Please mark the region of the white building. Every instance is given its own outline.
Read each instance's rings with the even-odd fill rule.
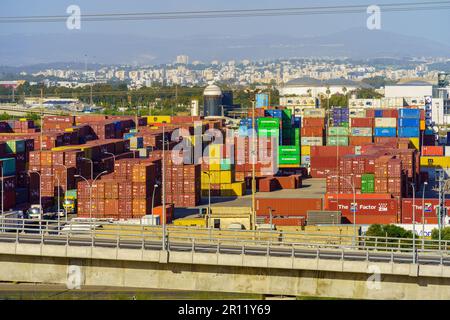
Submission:
[[[411,97],[418,97],[433,96],[433,85],[428,82],[424,81],[409,81],[407,82],[401,83],[394,85],[389,85],[385,86],[385,98],[396,98],[400,97],[404,98]]]
[[[346,94],[354,90],[361,88],[371,88],[371,86],[361,82],[357,82],[349,80],[341,79],[335,79],[323,81],[311,78],[300,78],[289,81],[284,85],[279,87],[280,96],[306,96],[317,97],[322,95],[326,95],[328,90],[329,90],[330,95],[337,94]]]
[[[176,58],[176,63],[178,64],[182,64],[187,65],[189,61],[189,57],[186,55],[178,55]]]

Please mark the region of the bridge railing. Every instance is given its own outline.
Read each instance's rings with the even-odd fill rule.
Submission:
[[[220,230],[208,228],[196,228],[169,226],[166,229],[166,242],[168,251],[177,247],[204,248],[217,252],[224,248],[238,247],[243,252],[257,248],[259,252],[270,252],[274,250],[282,252],[290,252],[294,255],[296,250],[314,250],[318,252],[339,250],[343,252],[357,251],[367,252],[368,256],[372,253],[406,254],[413,256],[413,246],[412,239],[385,237],[359,236],[328,234],[314,234],[276,231]],[[0,217],[0,241],[31,242],[45,244],[84,245],[96,246],[98,245],[116,247],[127,246],[144,250],[150,248],[161,250],[163,241],[163,230],[161,226],[152,226],[141,224],[136,225],[125,223],[113,223],[106,221],[80,221],[42,220],[21,219]],[[443,256],[448,256],[450,247],[448,241],[431,240],[418,238],[415,242],[416,254],[437,254]]]

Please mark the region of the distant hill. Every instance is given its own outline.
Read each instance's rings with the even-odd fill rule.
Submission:
[[[88,54],[90,62],[96,61],[106,64],[152,64],[172,62],[177,54],[187,54],[193,59],[210,62],[212,60],[248,59],[252,60],[315,56],[344,57],[359,59],[380,57],[389,58],[429,56],[450,56],[450,46],[445,44],[417,37],[406,36],[383,31],[371,31],[367,29],[352,29],[347,31],[316,37],[295,37],[271,35],[246,37],[235,35],[225,37],[207,36],[186,37],[177,39],[167,38],[146,37],[131,35],[106,35],[77,33],[71,34],[25,35],[16,35],[0,36],[1,43],[9,44],[0,46],[0,65],[30,65],[50,63],[61,61],[68,61],[84,63],[84,55]]]

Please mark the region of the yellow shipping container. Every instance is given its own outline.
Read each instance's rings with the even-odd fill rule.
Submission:
[[[198,227],[206,227],[206,219],[202,218],[180,218],[182,219],[177,219],[173,221],[173,224],[177,226],[181,226]]]
[[[233,192],[232,196],[243,196],[245,193],[246,188],[245,186],[245,182],[235,182],[231,183],[231,188]]]
[[[231,183],[232,181],[232,175],[231,171],[220,171],[220,182],[223,183]]]
[[[210,171],[211,183],[218,184],[222,183],[221,182],[220,177],[221,179],[220,171]]]
[[[301,156],[306,156],[310,155],[311,151],[311,146],[301,146]]]
[[[171,116],[147,116],[147,123],[163,123],[163,122],[167,123],[171,123]]]
[[[420,130],[425,130],[425,120],[420,120]]]
[[[216,163],[212,161],[210,161],[209,167],[210,171],[220,171],[221,165],[220,167],[220,163]]]
[[[450,168],[450,157],[438,156],[430,156],[426,157],[420,157],[420,165],[426,167],[433,167]]]
[[[220,159],[221,157],[221,152],[223,145],[221,144],[211,144],[208,146],[209,152],[209,156],[211,160],[211,158]]]
[[[420,142],[419,138],[410,138],[410,142],[411,146],[415,148],[417,150],[419,150],[420,146]]]
[[[70,146],[65,146],[55,147],[50,150],[53,151],[62,151],[75,150],[79,149],[77,150],[83,150],[83,147],[81,146],[74,145]]]
[[[24,122],[28,121],[27,118],[20,118],[19,120],[20,122]]]

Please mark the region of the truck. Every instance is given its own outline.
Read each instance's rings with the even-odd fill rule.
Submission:
[[[77,203],[76,205],[77,197],[77,190],[75,189],[71,189],[73,190],[68,190],[65,192],[65,196],[63,202],[63,207],[67,213],[68,214],[72,214],[76,213]]]

